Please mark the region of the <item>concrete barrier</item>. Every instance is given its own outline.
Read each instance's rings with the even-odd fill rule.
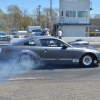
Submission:
[[[23,39],[25,38],[12,38],[10,41],[10,43],[13,43],[19,40]]]
[[[100,42],[100,37],[64,37],[61,39],[67,42],[76,41],[74,40],[80,39],[90,42]]]
[[[62,40],[66,41],[64,42],[69,42],[74,41],[78,39],[80,39],[90,42],[100,42],[100,37],[62,37]],[[9,42],[12,43],[19,40],[20,40],[25,38],[11,38],[13,39]]]

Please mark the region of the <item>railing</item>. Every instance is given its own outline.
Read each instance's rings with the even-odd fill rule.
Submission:
[[[62,17],[57,17],[54,21],[54,23],[79,23],[79,24],[83,23],[87,24],[85,23],[90,23],[90,22],[89,18],[75,18],[60,16]]]

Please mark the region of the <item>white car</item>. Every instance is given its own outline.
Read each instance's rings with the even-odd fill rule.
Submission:
[[[6,32],[2,32],[1,30],[0,35],[0,40],[2,41],[6,41],[7,40],[7,36]]]

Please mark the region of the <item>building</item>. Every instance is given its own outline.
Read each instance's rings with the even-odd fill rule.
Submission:
[[[91,25],[90,22],[90,10],[92,10],[91,4],[93,4],[89,1],[91,0],[59,0],[59,17],[54,20],[54,33],[56,36],[58,29],[61,29],[63,32],[63,36],[66,37],[85,37],[86,35],[86,27],[88,27]],[[89,27],[88,29],[89,32]]]

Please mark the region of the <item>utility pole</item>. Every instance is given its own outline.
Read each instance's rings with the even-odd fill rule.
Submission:
[[[38,24],[40,27],[40,19],[41,21],[40,15],[40,11],[41,5],[39,5],[37,9],[38,9]]]

